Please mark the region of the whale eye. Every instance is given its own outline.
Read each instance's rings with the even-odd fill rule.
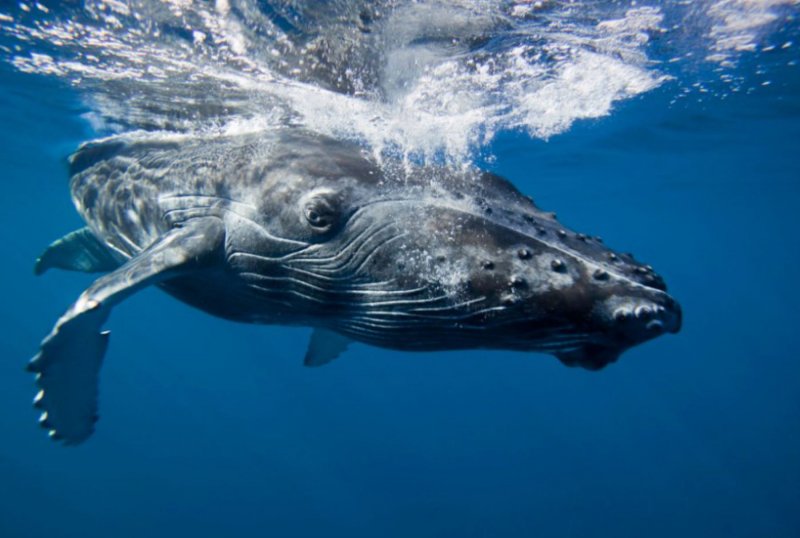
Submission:
[[[330,230],[337,223],[339,212],[338,201],[334,195],[330,193],[316,195],[306,200],[303,209],[306,221],[316,230],[322,232]]]

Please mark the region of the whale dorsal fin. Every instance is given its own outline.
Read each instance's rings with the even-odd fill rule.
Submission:
[[[336,358],[347,348],[351,341],[346,337],[329,330],[316,328],[312,333],[306,355],[304,361],[304,366],[315,367],[324,365],[330,362]]]
[[[30,362],[27,369],[35,374],[39,390],[33,405],[43,411],[40,422],[49,432],[51,437],[69,444],[79,444],[92,434],[97,417],[97,401],[99,372],[108,341],[108,332],[101,332],[101,328],[114,305],[144,287],[198,268],[219,252],[224,242],[224,225],[220,219],[213,217],[193,219],[166,234],[149,247],[112,272],[97,279],[57,322],[50,334],[43,341],[39,352]]]
[[[35,274],[40,275],[51,268],[57,268],[75,271],[90,272],[105,272],[115,270],[120,264],[113,256],[108,248],[98,240],[87,226],[68,234],[50,244],[36,261],[34,269]]]

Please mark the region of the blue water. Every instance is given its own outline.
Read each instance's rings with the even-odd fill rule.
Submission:
[[[0,67],[0,165],[2,181],[0,296],[0,537],[274,536],[279,537],[583,537],[587,536],[800,537],[800,356],[797,349],[800,261],[800,68],[780,61],[770,73],[770,85],[718,99],[694,95],[675,104],[676,81],[617,105],[611,116],[583,122],[545,142],[508,132],[493,142],[491,166],[574,229],[601,235],[609,244],[657,267],[684,308],[684,330],[637,347],[600,373],[569,369],[546,355],[479,351],[406,354],[355,344],[336,362],[316,370],[302,367],[307,329],[239,325],[206,316],[152,288],[136,295],[113,312],[111,347],[102,372],[101,417],[96,434],[86,444],[69,449],[54,445],[38,427],[30,402],[35,388],[23,367],[57,318],[91,280],[91,276],[55,272],[34,278],[31,264],[51,240],[82,225],[69,200],[65,157],[92,134],[76,92],[54,80]]]

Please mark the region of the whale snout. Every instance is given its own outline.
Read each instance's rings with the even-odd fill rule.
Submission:
[[[659,293],[651,297],[631,297],[622,299],[613,297],[603,304],[603,312],[611,325],[634,342],[644,341],[663,333],[678,333],[682,324],[682,313],[680,305],[671,297],[665,293]]]
[[[580,347],[561,351],[555,355],[567,366],[578,366],[591,370],[598,370],[617,360],[624,351],[636,345],[647,341],[666,333],[679,333],[682,323],[682,311],[678,302],[664,292],[648,290],[646,294],[622,297],[614,296],[606,300],[596,309],[594,317],[604,335],[603,338],[588,343]]]

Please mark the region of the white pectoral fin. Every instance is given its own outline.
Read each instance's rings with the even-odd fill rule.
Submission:
[[[82,442],[92,434],[97,417],[98,385],[99,372],[107,346],[109,333],[99,331],[110,310],[97,303],[91,303],[79,311],[75,307],[59,320],[53,330],[43,341],[39,352],[29,364],[28,369],[37,374],[36,381],[40,389],[34,400],[34,406],[42,411],[39,424],[47,430],[54,440],[63,440],[67,444],[76,444]]]
[[[315,367],[324,365],[330,362],[336,358],[347,348],[351,341],[350,339],[335,332],[323,329],[315,329],[312,334],[304,361],[304,366]]]
[[[218,218],[196,220],[170,232],[116,270],[96,280],[58,321],[52,331],[42,342],[39,353],[29,362],[28,370],[36,374],[36,382],[40,390],[34,400],[34,406],[42,410],[40,422],[54,440],[62,440],[67,444],[77,444],[85,440],[92,434],[97,417],[99,372],[107,346],[109,333],[100,331],[113,305],[146,286],[201,265],[218,250],[224,239],[224,226]]]

